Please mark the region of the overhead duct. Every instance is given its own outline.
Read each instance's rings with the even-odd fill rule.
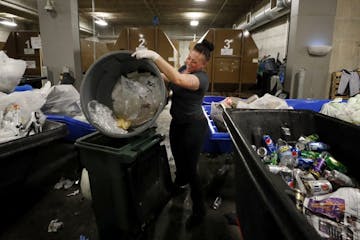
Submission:
[[[248,14],[245,21],[241,23],[237,26],[234,28],[239,29],[243,29],[252,30],[258,27],[276,19],[290,12],[291,0],[277,0],[276,2],[276,6],[272,8],[271,5],[271,1],[261,9],[253,14]]]
[[[12,1],[6,1],[2,0],[1,2],[0,0],[0,5],[2,5],[9,8],[19,11],[23,12],[36,16],[38,16],[38,12],[37,9],[32,8],[24,5],[20,3],[16,3]]]

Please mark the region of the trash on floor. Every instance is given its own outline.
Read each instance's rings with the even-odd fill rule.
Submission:
[[[73,186],[74,182],[74,181],[67,179],[66,179],[62,177],[59,181],[59,182],[54,185],[54,189],[57,189],[58,190],[62,188],[67,189],[71,188]]]
[[[74,196],[80,193],[80,190],[78,190],[80,189],[76,190],[73,192],[66,195],[67,197]]]
[[[58,232],[58,230],[62,228],[64,224],[64,223],[58,220],[59,219],[53,219],[55,220],[51,220],[48,227],[48,232]]]

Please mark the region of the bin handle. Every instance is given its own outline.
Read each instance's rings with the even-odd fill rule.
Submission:
[[[150,138],[151,140],[152,141],[147,141],[150,139],[146,139],[135,145],[130,149],[133,151],[137,151],[135,152],[144,151],[150,148],[156,144],[164,140],[165,138],[165,136],[157,134],[158,135],[155,135]]]

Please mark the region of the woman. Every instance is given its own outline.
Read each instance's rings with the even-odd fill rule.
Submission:
[[[169,82],[170,89],[173,91],[170,113],[172,117],[169,134],[171,149],[175,162],[176,168],[175,193],[189,184],[191,189],[192,209],[192,214],[185,224],[188,229],[202,222],[206,212],[201,185],[197,169],[198,162],[205,136],[208,129],[207,122],[202,110],[202,104],[203,98],[208,89],[209,81],[207,74],[205,72],[205,68],[210,58],[210,53],[214,48],[213,44],[204,39],[201,43],[197,43],[190,52],[183,66],[177,71],[158,54],[150,50],[141,50],[137,51],[132,55],[139,59],[144,58],[152,59],[164,75],[164,80]]]

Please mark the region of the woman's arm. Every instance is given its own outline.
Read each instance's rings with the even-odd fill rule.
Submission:
[[[200,85],[200,82],[197,76],[193,74],[185,73],[180,73],[157,53],[151,50],[139,50],[132,54],[132,56],[136,56],[137,59],[144,58],[148,58],[153,60],[160,70],[166,77],[165,81],[166,80],[181,87],[191,90],[198,90]]]
[[[187,73],[180,73],[172,66],[160,56],[160,57],[155,60],[156,65],[159,67],[160,71],[164,73],[164,74],[170,82],[179,86],[185,88],[192,90],[196,90],[199,88],[200,82],[197,76]]]

